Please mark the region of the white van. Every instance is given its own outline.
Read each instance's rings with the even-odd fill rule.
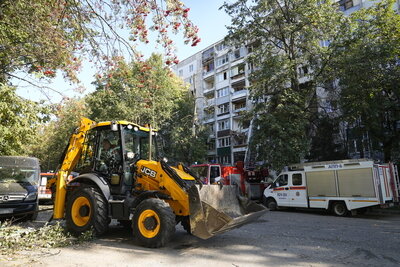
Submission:
[[[264,190],[263,202],[270,210],[274,210],[278,207],[319,208],[330,210],[337,216],[346,216],[350,210],[354,215],[358,211],[360,212],[365,211],[365,208],[378,205],[385,206],[391,205],[399,200],[399,178],[396,166],[392,164],[374,164],[373,160],[361,159],[356,160],[348,160],[306,163],[297,165],[290,166],[288,171],[282,172],[269,187]]]

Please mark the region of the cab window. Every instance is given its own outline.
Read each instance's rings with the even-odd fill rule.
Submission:
[[[286,186],[288,183],[288,175],[286,174],[282,175],[280,175],[275,182],[275,185],[278,186]]]
[[[296,173],[292,175],[292,183],[294,186],[297,185],[301,185],[303,184],[302,179],[302,174],[300,173]]]
[[[219,177],[220,175],[220,168],[217,166],[211,166],[210,171],[210,184],[211,184],[215,183],[215,178]]]
[[[83,145],[81,155],[79,161],[77,165],[77,169],[81,171],[87,171],[91,169],[93,165],[95,156],[96,144],[97,135],[97,131],[93,130],[86,135],[85,141]]]

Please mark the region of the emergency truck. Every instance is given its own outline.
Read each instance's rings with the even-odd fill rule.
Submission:
[[[329,210],[338,216],[345,216],[350,212],[353,214],[364,212],[368,207],[377,206],[385,207],[390,206],[399,201],[399,177],[397,167],[393,163],[385,164],[375,164],[373,160],[363,159],[347,160],[305,163],[290,166],[277,177],[273,183],[264,190],[263,203],[271,210],[275,210],[279,207],[312,208],[319,208]]]

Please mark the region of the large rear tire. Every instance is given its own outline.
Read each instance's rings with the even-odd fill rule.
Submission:
[[[108,207],[107,202],[103,195],[98,188],[91,186],[81,186],[73,191],[71,195],[68,197],[66,209],[66,225],[68,230],[74,235],[78,235],[91,229],[93,229],[95,235],[100,235],[107,231],[109,222],[108,213]]]
[[[154,248],[161,247],[168,243],[172,237],[175,231],[175,216],[169,205],[164,201],[160,199],[155,199],[147,199],[141,202],[137,207],[133,217],[133,232],[136,242],[145,247]]]
[[[332,205],[332,210],[334,214],[335,215],[341,217],[347,216],[348,212],[347,208],[344,202],[334,202]]]

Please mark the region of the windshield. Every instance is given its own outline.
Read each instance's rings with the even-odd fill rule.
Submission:
[[[194,167],[190,167],[190,170],[204,183],[208,182],[207,181],[208,171],[208,166],[192,166]]]
[[[136,158],[144,159],[148,159],[149,157],[149,133],[141,130],[135,130],[134,128],[130,129],[127,127],[124,128],[125,142],[125,153],[133,153]],[[152,141],[152,158],[155,158],[156,154],[156,138],[157,137],[153,136]]]
[[[38,170],[33,168],[20,167],[12,166],[3,166],[1,167],[0,168],[0,183],[28,183],[32,185],[36,185],[38,182],[39,177],[38,174]]]

